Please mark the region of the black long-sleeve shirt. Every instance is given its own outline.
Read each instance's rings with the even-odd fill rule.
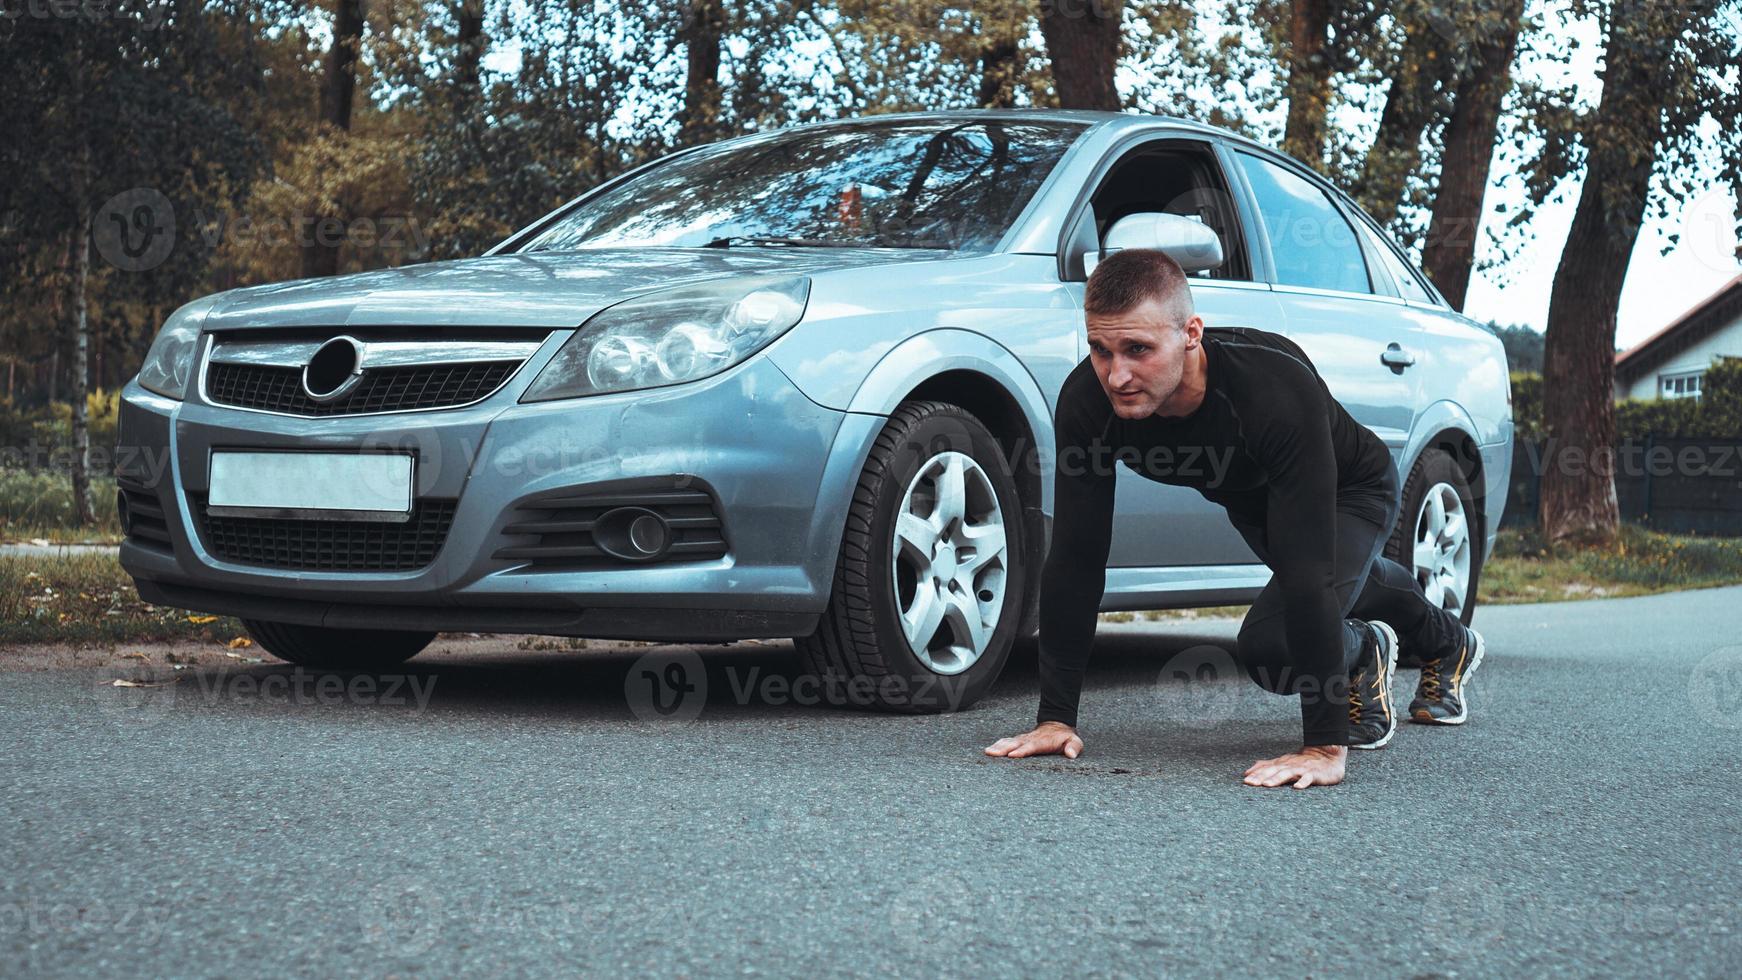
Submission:
[[[1184,417],[1119,418],[1087,357],[1065,379],[1055,407],[1055,515],[1039,600],[1041,700],[1037,720],[1075,724],[1084,671],[1093,641],[1112,535],[1117,460],[1151,480],[1190,487],[1225,508],[1232,520],[1264,530],[1275,581],[1284,591],[1284,617],[1292,655],[1302,674],[1316,677],[1319,692],[1342,664],[1342,626],[1332,576],[1334,514],[1340,492],[1354,490],[1344,504],[1382,524],[1385,509],[1371,494],[1392,462],[1384,443],[1337,402],[1302,349],[1282,335],[1249,328],[1207,328],[1203,335],[1208,385],[1201,405]],[[1344,744],[1347,713],[1325,697],[1302,698],[1306,744]]]

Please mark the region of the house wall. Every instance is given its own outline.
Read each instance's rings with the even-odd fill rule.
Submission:
[[[1658,397],[1659,376],[1666,374],[1673,374],[1700,370],[1708,367],[1713,359],[1719,355],[1742,357],[1742,316],[1739,316],[1694,344],[1659,363],[1653,363],[1634,381],[1627,383],[1617,377],[1616,398],[1654,399]]]

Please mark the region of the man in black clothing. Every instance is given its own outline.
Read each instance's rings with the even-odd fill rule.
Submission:
[[[1236,655],[1250,677],[1267,690],[1300,697],[1304,736],[1300,750],[1254,763],[1244,774],[1248,785],[1305,787],[1342,781],[1348,748],[1380,748],[1397,727],[1390,691],[1400,632],[1437,678],[1436,698],[1459,699],[1483,652],[1481,637],[1451,614],[1428,602],[1410,572],[1380,555],[1400,508],[1397,477],[1387,447],[1337,403],[1302,349],[1277,333],[1241,328],[1208,329],[1194,312],[1184,273],[1165,253],[1126,249],[1098,265],[1085,290],[1085,310],[1091,355],[1068,376],[1058,397],[1055,419],[1055,516],[1040,598],[1041,701],[1035,729],[988,746],[986,754],[1010,757],[1059,753],[1074,759],[1084,744],[1076,730],[1078,701],[1103,592],[1113,521],[1117,461],[1159,482],[1192,487],[1226,509],[1231,522],[1274,574],[1242,622]],[[1419,721],[1462,722],[1464,704],[1457,699],[1417,713]]]

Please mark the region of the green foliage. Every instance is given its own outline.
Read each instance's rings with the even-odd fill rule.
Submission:
[[[1515,375],[1520,372],[1530,372],[1540,374],[1543,368],[1544,336],[1541,332],[1524,325],[1510,325],[1506,326],[1490,323],[1490,327],[1503,344],[1506,354],[1509,368]]]
[[[0,468],[0,540],[17,540],[41,536],[64,541],[70,535],[59,533],[76,529],[70,479],[64,471],[47,469],[31,470]],[[77,528],[78,533],[69,537],[82,539],[119,540],[121,533],[115,510],[115,480],[110,476],[94,475],[92,479],[92,498],[98,521],[95,527]]]
[[[1742,438],[1742,358],[1720,358],[1709,367],[1703,379],[1701,397],[1676,399],[1623,399],[1615,405],[1617,442],[1643,442],[1647,437],[1723,439]],[[1539,441],[1544,435],[1542,412],[1542,377],[1538,373],[1514,371],[1511,375],[1513,413],[1516,438]]]
[[[1540,373],[1511,371],[1510,379],[1513,421],[1516,440],[1541,440],[1544,434],[1543,423],[1542,378]]]

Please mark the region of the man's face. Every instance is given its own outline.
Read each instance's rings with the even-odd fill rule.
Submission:
[[[1087,315],[1086,322],[1091,361],[1118,417],[1136,420],[1154,414],[1181,384],[1186,358],[1187,343],[1196,343],[1194,332],[1185,325],[1170,323],[1161,303],[1151,299],[1128,311],[1105,316]],[[1188,324],[1201,330],[1201,323],[1195,315]]]

